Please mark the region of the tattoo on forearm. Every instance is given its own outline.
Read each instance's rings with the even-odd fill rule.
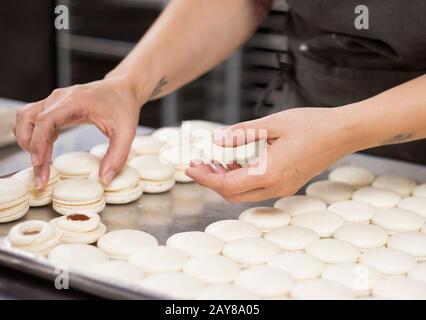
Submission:
[[[163,77],[159,82],[158,84],[153,91],[149,99],[150,100],[156,99],[161,94],[164,87],[165,86],[168,84],[167,78],[165,77]]]
[[[410,140],[414,137],[414,134],[412,133],[402,133],[394,136],[386,141],[385,142],[386,145],[401,143],[406,142]]]

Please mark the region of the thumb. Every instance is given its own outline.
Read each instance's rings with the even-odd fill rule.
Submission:
[[[261,140],[267,140],[274,139],[279,137],[279,133],[275,126],[280,124],[275,124],[273,120],[268,117],[258,119],[239,123],[229,127],[216,129],[213,134],[213,140],[216,145],[226,147],[235,147]]]
[[[131,147],[132,142],[134,138],[135,133],[131,130],[123,129],[113,133],[110,138],[110,143],[106,154],[102,161],[99,171],[99,175],[101,180],[104,185],[108,185],[113,179],[121,170],[126,164]]]

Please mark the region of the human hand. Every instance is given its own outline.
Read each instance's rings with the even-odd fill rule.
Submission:
[[[214,135],[214,143],[226,147],[236,146],[251,142],[259,139],[259,132],[263,129],[267,130],[267,143],[265,153],[256,163],[243,167],[233,165],[226,167],[219,165],[205,164],[197,160],[192,162],[186,174],[202,185],[208,187],[217,192],[230,202],[260,201],[271,198],[289,196],[296,192],[313,177],[320,173],[344,155],[354,152],[350,130],[347,126],[346,115],[337,108],[333,109],[323,108],[300,108],[280,112],[261,119],[240,123],[224,129]],[[254,167],[262,165],[262,161],[265,166],[263,174],[252,174]]]
[[[34,169],[36,189],[43,190],[48,180],[53,147],[53,142],[57,140],[61,127],[85,123],[92,123],[110,139],[109,149],[103,160],[99,171],[102,182],[108,184],[124,165],[128,156],[139,120],[140,106],[129,84],[123,78],[107,78],[102,80],[55,90],[44,100],[26,105],[17,110],[16,125],[14,131],[19,146],[31,154],[31,159]]]

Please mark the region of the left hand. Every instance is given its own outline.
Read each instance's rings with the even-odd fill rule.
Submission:
[[[254,164],[244,167],[231,165],[226,168],[221,165],[215,165],[205,164],[197,160],[192,162],[186,174],[202,185],[212,189],[231,202],[259,201],[271,198],[289,196],[296,192],[309,180],[323,171],[336,161],[345,155],[354,152],[356,143],[352,141],[350,126],[347,125],[347,115],[338,108],[299,108],[285,111],[268,116],[264,118],[237,124],[222,130],[220,134],[215,134],[214,143],[226,147],[236,146],[259,139],[258,134],[257,137],[241,139],[241,132],[246,133],[253,130],[267,129],[267,149],[264,157],[258,161],[262,166],[262,161],[266,164],[264,173],[255,175],[251,174]],[[238,139],[228,139],[237,135]]]

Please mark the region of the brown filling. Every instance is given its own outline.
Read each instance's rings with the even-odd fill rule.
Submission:
[[[35,235],[40,233],[40,230],[26,230],[28,231],[24,231],[23,234],[24,235]]]
[[[67,220],[76,221],[86,221],[90,219],[91,218],[86,215],[82,214],[72,214],[67,216]]]

